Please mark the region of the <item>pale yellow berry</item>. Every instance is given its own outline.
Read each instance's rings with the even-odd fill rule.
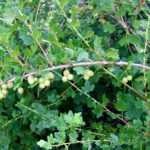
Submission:
[[[31,85],[34,84],[35,80],[33,76],[29,76],[27,80],[29,81],[27,82]]]
[[[1,89],[3,90],[1,91],[4,96],[6,96],[8,93],[9,92],[5,89]]]
[[[127,76],[128,81],[131,81],[132,80],[132,76],[130,75]]]
[[[0,91],[0,99],[3,99],[4,98],[4,94]]]
[[[44,83],[40,83],[39,86],[42,90],[43,89],[45,88],[45,84]]]
[[[48,78],[51,80],[55,79],[54,78],[54,74],[51,72],[48,73]]]
[[[42,78],[39,78],[39,82],[42,83],[44,82],[44,78],[40,77]]]
[[[122,80],[122,83],[126,84],[128,81],[128,80],[125,76]]]
[[[63,75],[66,76],[68,76],[70,74],[69,69],[68,71],[67,69],[63,71]]]
[[[7,86],[9,89],[13,88],[13,83],[10,81],[8,81]]]
[[[82,77],[86,80],[89,80],[89,76],[85,75]]]
[[[24,92],[24,89],[21,87],[18,88],[18,93],[21,94],[25,93]]]
[[[69,79],[65,76],[63,76],[62,79],[63,82],[67,82],[68,80]]]
[[[73,76],[74,75],[70,74],[67,76],[68,80],[73,80]]]
[[[94,74],[95,73],[91,70],[87,70],[85,74],[90,77],[92,77]]]
[[[44,82],[45,86],[50,86],[50,82],[47,78]]]
[[[26,79],[29,80],[30,80],[34,78],[33,76],[30,76]]]
[[[7,89],[7,85],[6,84],[2,84],[1,87],[3,89]]]
[[[36,83],[38,80],[39,79],[35,77],[34,79]]]
[[[88,7],[89,10],[93,10],[94,7],[90,5]]]

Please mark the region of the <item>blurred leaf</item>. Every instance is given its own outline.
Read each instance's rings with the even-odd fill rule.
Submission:
[[[117,49],[111,48],[112,49],[108,49],[106,52],[106,57],[114,60],[118,60],[119,58],[119,53]]]
[[[107,23],[103,25],[104,31],[104,32],[113,33],[115,30],[115,25],[111,24],[108,22]]]

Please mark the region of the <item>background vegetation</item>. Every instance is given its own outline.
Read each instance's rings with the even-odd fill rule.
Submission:
[[[150,48],[150,0],[44,0],[0,0],[0,86],[0,150],[16,150],[65,149],[74,150],[83,149],[94,150],[107,149],[124,150],[133,149],[137,150],[150,149],[150,60],[149,52]]]

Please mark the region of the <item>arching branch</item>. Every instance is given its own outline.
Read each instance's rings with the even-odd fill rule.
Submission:
[[[80,62],[71,64],[67,64],[55,66],[49,67],[42,69],[43,72],[47,71],[60,70],[66,68],[72,67],[85,66],[91,66],[98,65],[102,66],[109,65],[113,65],[122,67],[124,66],[128,66],[128,62],[121,61],[117,62],[101,61],[96,61],[94,62]],[[132,62],[131,67],[136,67],[142,69],[150,70],[150,67],[148,66],[143,65],[138,63],[133,63]],[[26,77],[34,75],[37,73],[34,71],[29,73],[28,73],[23,76],[23,78],[28,78]],[[8,81],[14,81],[15,79],[16,78],[12,78]]]

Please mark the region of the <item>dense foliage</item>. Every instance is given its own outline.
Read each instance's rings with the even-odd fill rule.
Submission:
[[[86,149],[90,150],[109,149],[121,150],[136,149],[150,149],[150,66],[150,58],[149,54],[150,46],[150,0],[0,0],[0,150],[16,150],[67,149],[71,150]]]

